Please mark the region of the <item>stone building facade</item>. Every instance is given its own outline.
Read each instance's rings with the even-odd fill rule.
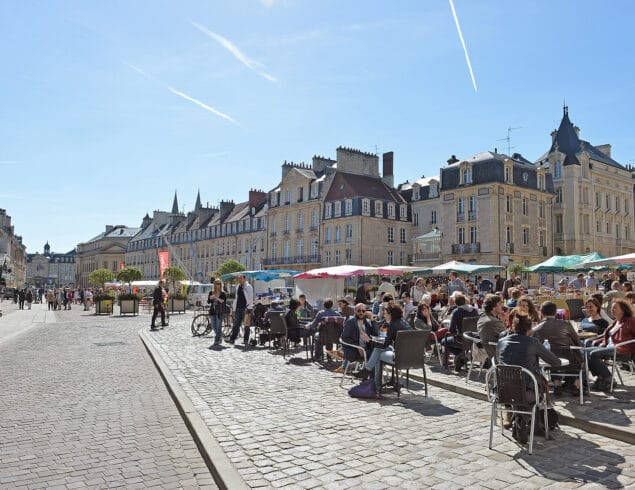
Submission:
[[[0,209],[0,286],[17,287],[24,287],[26,280],[26,267],[27,259],[26,248],[22,243],[22,237],[15,234],[14,226],[11,223],[11,217],[7,214],[5,209]]]
[[[582,254],[597,251],[606,256],[619,255],[635,251],[635,241],[633,235],[634,218],[633,207],[633,171],[611,159],[611,144],[595,146],[579,137],[579,128],[571,124],[566,105],[559,128],[552,133],[552,143],[548,152],[537,160],[537,165],[549,172],[553,177],[555,195],[553,209],[553,225],[554,255]]]
[[[28,286],[38,288],[43,287],[47,288],[56,287],[74,287],[76,284],[76,248],[66,253],[61,253],[51,252],[48,241],[43,248],[43,253],[27,254],[27,262],[26,283]]]
[[[131,238],[135,236],[140,230],[140,228],[133,228],[122,225],[106,225],[104,232],[83,243],[77,244],[76,266],[77,270],[76,275],[76,283],[78,287],[85,288],[90,286],[89,281],[89,276],[92,271],[99,269],[107,269],[111,271],[116,275],[125,265],[125,254],[127,245]]]

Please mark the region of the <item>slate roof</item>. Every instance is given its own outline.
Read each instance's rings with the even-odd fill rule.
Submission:
[[[356,197],[364,197],[404,203],[407,201],[394,189],[391,188],[383,182],[381,178],[342,172],[338,171],[334,175],[327,193],[326,192],[325,201],[330,201]]]
[[[588,152],[591,159],[621,169],[626,169],[622,165],[617,162],[588,142],[580,139],[574,126],[571,122],[568,115],[568,109],[565,105],[563,112],[563,117],[548,154],[558,151],[565,155],[563,165],[581,165],[578,156],[584,151]]]

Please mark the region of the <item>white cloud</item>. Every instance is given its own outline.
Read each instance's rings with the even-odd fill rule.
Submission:
[[[168,87],[168,90],[174,94],[185,99],[214,114],[233,123],[233,124],[240,125],[237,121],[230,116],[221,112],[214,108],[192,97],[171,87]]]
[[[218,43],[227,50],[238,60],[246,66],[257,73],[264,78],[272,82],[277,82],[276,78],[261,69],[265,67],[260,63],[251,59],[246,55],[232,42],[219,34],[211,31],[199,24],[194,22],[190,24]]]
[[[261,0],[261,2],[265,7],[269,8],[273,6],[274,2],[274,0]]]
[[[457,29],[460,40],[465,54],[466,60],[473,85],[475,91],[477,91],[477,87],[474,74],[472,68],[469,56],[465,42],[462,33],[457,15],[454,7],[453,0],[449,0],[450,5]]]

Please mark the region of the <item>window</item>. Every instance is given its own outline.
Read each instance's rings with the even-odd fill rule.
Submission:
[[[407,259],[406,254],[404,251],[400,251],[400,265],[407,265]]]
[[[589,189],[586,187],[582,187],[581,190],[581,203],[584,204],[589,204]]]
[[[325,262],[326,266],[330,266],[331,262],[331,252],[327,250],[325,253]]]
[[[285,213],[284,222],[284,232],[287,233],[290,231],[290,217],[289,213]]]
[[[526,216],[528,215],[528,202],[527,198],[523,198],[522,201],[522,214]]]
[[[513,243],[513,231],[512,227],[508,226],[506,228],[506,243]]]
[[[311,221],[311,228],[314,230],[316,230],[318,226],[318,210],[317,208],[312,210]]]
[[[394,257],[393,252],[394,251],[390,250],[388,252],[388,265],[394,265]]]
[[[610,235],[611,231],[611,224],[610,222],[606,222],[606,234],[609,235]]]
[[[353,206],[353,202],[351,199],[347,199],[345,202],[345,215],[349,216],[352,215],[353,209],[352,211]]]
[[[510,183],[511,183],[512,179],[512,168],[508,166],[506,166],[504,170],[504,178],[505,182]]]
[[[419,218],[418,213],[414,212],[413,213],[413,224],[416,226],[420,225],[419,224]]]
[[[393,203],[388,203],[388,217],[391,218],[395,218],[395,204]]]
[[[290,256],[290,242],[289,240],[285,240],[284,243],[284,258],[289,258]]]
[[[509,213],[513,212],[512,197],[509,195],[507,195],[506,198],[506,212]]]
[[[313,260],[316,260],[318,256],[319,244],[317,239],[312,239],[311,242],[311,255],[313,258]]]
[[[432,210],[431,213],[431,217],[430,224],[436,224],[437,222],[437,212],[436,210]]]
[[[302,210],[300,210],[298,211],[297,220],[297,227],[298,231],[303,231],[303,214]]]
[[[464,214],[464,203],[465,205],[464,198],[462,198],[462,197],[457,200],[457,212],[459,215]]]
[[[350,264],[352,261],[352,249],[346,249],[345,252],[345,260],[347,264]]]
[[[368,199],[363,199],[362,202],[362,214],[367,215],[371,214],[370,213],[370,200]]]
[[[464,244],[465,242],[465,230],[463,227],[459,227],[458,229],[457,227],[457,240],[458,244]]]
[[[407,205],[401,205],[400,208],[400,218],[404,219],[407,218]]]
[[[616,212],[620,213],[620,198],[616,196],[615,199],[615,208]]]
[[[628,199],[625,199],[624,204],[624,211],[627,216],[630,212],[630,203]]]
[[[545,205],[544,201],[541,201],[538,206],[538,211],[540,220],[545,218]]]
[[[589,234],[590,232],[590,226],[589,215],[585,215],[587,214],[581,216],[582,220],[582,233],[585,234]]]
[[[331,241],[331,227],[326,227],[325,232],[325,243],[330,243]]]
[[[477,237],[477,229],[475,226],[471,226],[470,229],[470,243],[476,243],[478,242]]]
[[[545,231],[541,230],[540,229],[538,239],[539,237],[539,245],[540,247],[544,247],[545,245]]]
[[[325,203],[325,218],[331,218],[331,212],[332,210],[331,203]]]
[[[277,244],[278,243],[274,242],[271,247],[271,257],[272,259],[276,259],[277,257]]]
[[[340,265],[340,263],[341,255],[340,250],[336,250],[335,253],[335,266]]]
[[[436,183],[430,183],[430,186],[429,197],[432,198],[438,197],[438,184]]]
[[[419,186],[414,186],[413,189],[412,200],[414,201],[418,201],[420,198],[420,190]]]
[[[405,228],[401,228],[400,231],[400,242],[401,244],[405,244],[406,242],[406,232]]]
[[[310,185],[310,197],[313,198],[314,198],[318,197],[319,191],[319,183],[317,182],[312,182]]]
[[[595,205],[596,209],[599,209],[601,206],[601,194],[598,192],[596,192],[595,195]]]
[[[340,201],[336,201],[334,204],[334,216],[337,217],[341,216],[341,203]]]
[[[347,224],[346,227],[346,241],[349,242],[352,240],[353,232],[353,228],[352,224]]]
[[[596,233],[600,233],[601,231],[601,223],[598,219],[596,222]]]
[[[625,225],[624,232],[624,237],[626,240],[630,240],[630,230],[628,225]]]
[[[462,180],[463,184],[470,184],[471,182],[471,168],[469,167],[465,167],[462,172]]]
[[[556,194],[555,198],[555,202],[558,203],[562,203],[562,189],[561,187],[557,187],[555,190],[555,194]]]
[[[387,232],[387,239],[388,243],[393,243],[394,241],[394,228],[392,227],[388,227]]]
[[[469,201],[469,211],[472,213],[476,212],[476,196],[470,196]]]
[[[340,243],[341,241],[341,225],[337,225],[335,228],[335,243]]]
[[[540,174],[538,176],[538,188],[539,190],[543,190],[545,186],[544,183],[544,175]]]
[[[523,245],[528,245],[529,243],[529,229],[527,228],[523,228]]]
[[[285,204],[289,204],[291,201],[291,192],[290,190],[286,190],[285,193]]]
[[[299,257],[302,257],[303,255],[303,238],[302,240],[301,238],[297,240],[297,254],[295,254]]]
[[[563,232],[563,221],[561,213],[554,216],[555,220],[555,233],[560,234]]]
[[[554,168],[554,178],[556,178],[558,179],[562,177],[562,166],[561,162],[556,162]]]
[[[611,209],[610,198],[609,194],[607,193],[605,197],[605,199],[606,209],[609,210]]]
[[[303,200],[303,193],[304,189],[303,187],[299,187],[297,190],[297,202],[302,202]]]
[[[382,217],[383,213],[383,203],[380,201],[376,201],[375,204],[375,215],[378,217]]]
[[[616,223],[615,226],[615,235],[616,239],[620,239],[620,227],[618,223]]]

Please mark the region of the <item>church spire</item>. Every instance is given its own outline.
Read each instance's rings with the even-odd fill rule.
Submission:
[[[200,195],[200,190],[199,188],[197,195],[194,211],[198,211],[203,208],[202,207]]]
[[[175,191],[173,203],[172,208],[171,214],[178,214],[179,212],[177,196],[176,189]]]

